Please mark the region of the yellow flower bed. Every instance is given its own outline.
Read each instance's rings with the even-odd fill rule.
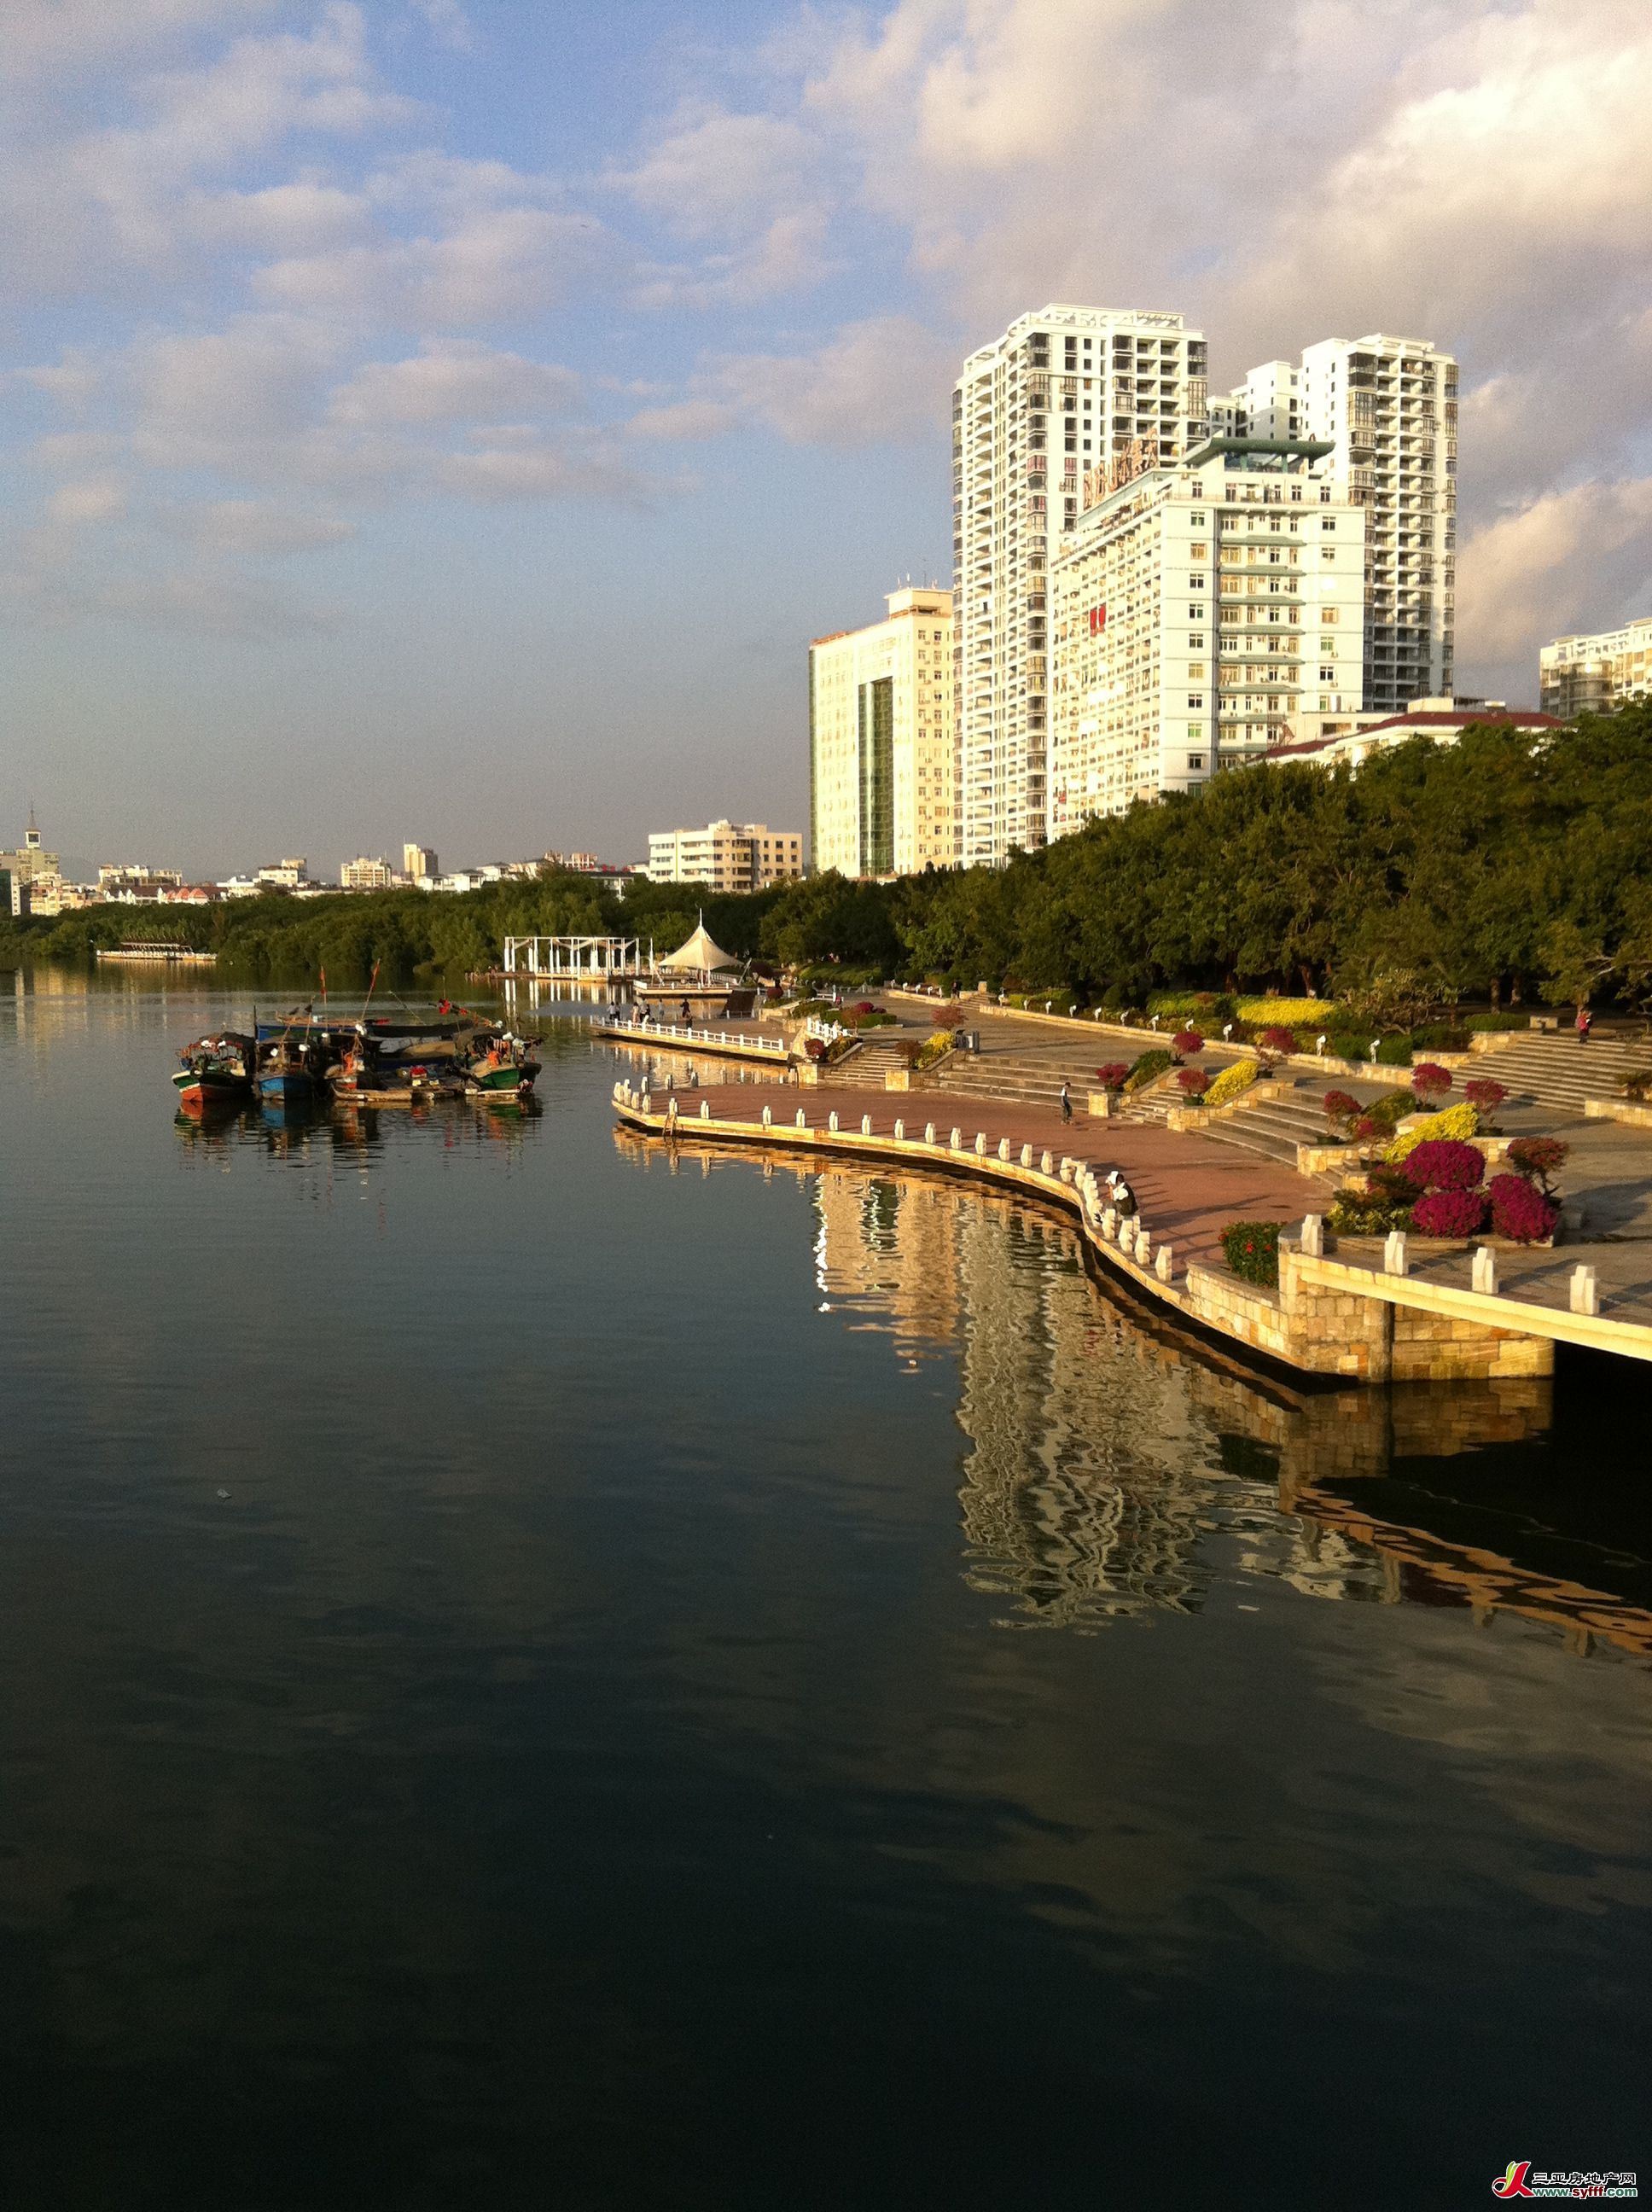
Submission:
[[[1327,1021],[1336,1011],[1333,1003],[1319,998],[1242,998],[1236,1001],[1237,1018],[1254,1024],[1293,1027]]]
[[[1425,1140],[1442,1139],[1469,1140],[1479,1133],[1479,1116],[1475,1108],[1465,1101],[1421,1120],[1408,1129],[1397,1134],[1383,1155],[1390,1164],[1404,1161],[1417,1145]]]
[[[1218,1075],[1200,1102],[1208,1109],[1227,1103],[1247,1090],[1264,1072],[1261,1063],[1254,1060],[1243,1060],[1234,1064]]]

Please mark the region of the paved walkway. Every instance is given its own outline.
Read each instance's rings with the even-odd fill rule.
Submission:
[[[957,1125],[969,1147],[981,1131],[993,1151],[1001,1139],[1082,1159],[1101,1170],[1120,1168],[1135,1193],[1141,1218],[1158,1244],[1173,1245],[1178,1267],[1220,1261],[1220,1231],[1236,1218],[1295,1222],[1328,1206],[1329,1186],[1258,1155],[1149,1125],[1090,1121],[1081,1111],[1066,1126],[1058,1114],[1033,1106],[918,1091],[879,1096],[850,1087],[806,1086],[787,1091],[775,1118],[790,1123],[799,1107],[823,1132],[835,1109],[845,1131],[856,1132],[869,1112],[873,1133],[892,1134],[897,1117],[914,1136],[932,1119],[941,1140]],[[762,1113],[750,1085],[714,1085],[677,1094],[686,1136],[702,1099],[709,1102],[712,1117],[756,1121]]]

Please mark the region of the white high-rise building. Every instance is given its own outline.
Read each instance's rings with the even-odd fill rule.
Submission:
[[[887,595],[888,618],[857,630],[817,638],[809,648],[812,867],[853,877],[902,875],[954,865],[951,592],[940,589],[908,587]]]
[[[1077,523],[1085,477],[1103,489],[1151,467],[1181,461],[1206,434],[1206,345],[1178,313],[1095,309],[1054,304],[1018,319],[999,339],[969,356],[954,392],[954,670],[956,854],[960,865],[1001,864],[1015,848],[1040,847],[1049,835],[1051,793],[1048,769],[1049,673],[1048,574],[1063,533]]]
[[[1140,800],[1198,788],[1215,773],[1260,758],[1293,717],[1345,717],[1360,707],[1365,512],[1324,469],[1324,447],[1297,441],[1214,438],[1181,465],[1151,471],[1120,486],[1084,512],[1052,568],[1051,835],[1060,836]]]
[[[1364,709],[1393,714],[1418,696],[1451,694],[1454,673],[1458,372],[1456,361],[1426,341],[1375,333],[1357,340],[1329,339],[1307,348],[1297,367],[1279,360],[1252,370],[1245,383],[1212,407],[1212,419],[1231,434],[1260,438],[1297,436],[1330,443],[1332,469],[1367,510]]]
[[[1569,720],[1583,712],[1607,712],[1629,699],[1652,696],[1652,617],[1643,617],[1608,632],[1565,636],[1541,647],[1540,657],[1540,706],[1545,712]]]

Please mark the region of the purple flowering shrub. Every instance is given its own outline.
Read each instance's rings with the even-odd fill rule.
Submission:
[[[1417,1200],[1412,1213],[1412,1226],[1418,1236],[1446,1238],[1467,1237],[1483,1229],[1488,1208],[1487,1194],[1479,1188],[1453,1187],[1429,1191]]]
[[[1517,1173],[1496,1176],[1489,1186],[1492,1229],[1496,1233],[1515,1243],[1538,1243],[1552,1235],[1559,1214],[1558,1206],[1534,1183]]]
[[[1425,1191],[1476,1191],[1483,1182],[1485,1158],[1474,1146],[1461,1140],[1447,1139],[1425,1140],[1415,1146],[1402,1164],[1407,1177],[1418,1189]]]

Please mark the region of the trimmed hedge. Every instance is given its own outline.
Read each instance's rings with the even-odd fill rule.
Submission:
[[[1221,1071],[1205,1095],[1204,1103],[1207,1108],[1226,1104],[1248,1089],[1264,1073],[1261,1063],[1254,1060],[1242,1060]]]
[[[1399,1133],[1387,1149],[1383,1158],[1391,1164],[1403,1163],[1420,1143],[1446,1139],[1467,1140],[1479,1133],[1479,1116],[1475,1109],[1465,1102],[1421,1119],[1411,1129]]]
[[[1240,1220],[1228,1224],[1220,1234],[1224,1254],[1230,1270],[1243,1280],[1262,1287],[1277,1288],[1278,1278],[1278,1239],[1284,1224],[1278,1222]]]
[[[1125,1081],[1124,1088],[1127,1094],[1139,1091],[1175,1064],[1175,1056],[1169,1049],[1157,1048],[1145,1051],[1138,1057]]]
[[[1236,1004],[1238,1018],[1250,1022],[1291,1028],[1313,1023],[1322,1027],[1341,1011],[1330,1000],[1315,998],[1262,997],[1240,997]]]

